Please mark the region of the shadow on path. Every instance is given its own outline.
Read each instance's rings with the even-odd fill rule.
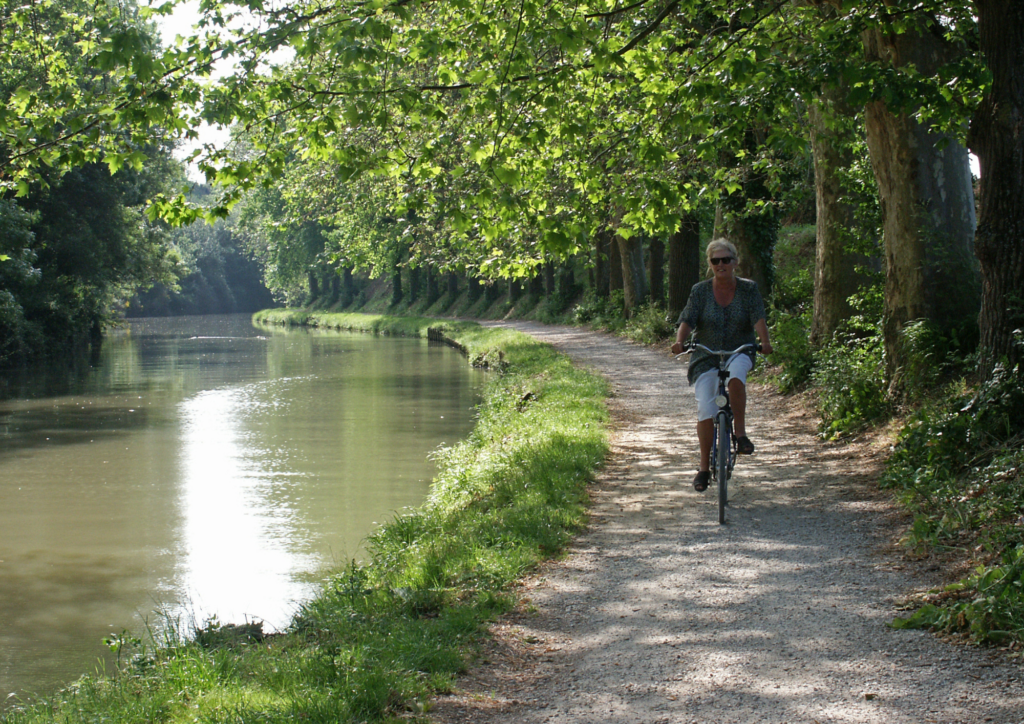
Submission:
[[[611,406],[616,427],[610,460],[592,487],[592,523],[562,561],[550,565],[529,584],[529,611],[502,626],[521,656],[518,668],[485,667],[464,680],[464,692],[438,702],[434,722],[570,723],[741,722],[1024,722],[1024,690],[1019,669],[990,651],[948,644],[924,632],[892,630],[886,625],[896,613],[894,599],[919,585],[879,552],[888,535],[886,506],[850,480],[866,476],[858,461],[824,453],[813,436],[790,424],[776,398],[752,392],[749,428],[759,451],[736,468],[728,525],[718,525],[714,490],[699,495],[689,484],[695,469],[694,405],[683,366],[669,356],[594,332],[514,322],[514,327],[543,339],[608,378],[615,388]]]

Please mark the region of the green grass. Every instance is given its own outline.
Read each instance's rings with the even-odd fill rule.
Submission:
[[[464,350],[472,363],[493,368],[475,428],[466,440],[436,452],[439,473],[425,505],[384,525],[370,538],[368,563],[352,565],[328,579],[319,595],[301,608],[287,634],[259,642],[203,635],[204,646],[193,638],[122,652],[122,668],[109,677],[88,677],[50,699],[8,711],[0,719],[5,724],[45,722],[369,722],[407,720],[428,709],[431,695],[448,690],[471,656],[487,621],[514,605],[513,583],[539,562],[558,553],[586,523],[586,483],[607,452],[606,383],[576,368],[549,347],[515,331],[427,319],[273,310],[256,315],[262,323],[318,326],[386,334],[423,336],[435,329]]]

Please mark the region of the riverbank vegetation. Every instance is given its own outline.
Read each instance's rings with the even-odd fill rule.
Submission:
[[[65,722],[392,721],[425,711],[431,694],[448,689],[470,659],[484,622],[513,605],[513,583],[540,561],[557,554],[586,521],[586,484],[606,453],[605,382],[576,368],[549,347],[515,331],[483,328],[476,324],[362,315],[311,315],[307,312],[272,311],[260,316],[267,324],[300,324],[407,335],[442,337],[465,350],[470,360],[492,369],[473,431],[466,440],[436,452],[438,472],[427,502],[419,509],[403,512],[370,535],[366,560],[332,576],[315,599],[302,605],[287,633],[264,638],[258,629],[206,623],[198,632],[170,632],[160,646],[144,645],[130,634],[111,640],[121,663],[108,677],[87,677],[49,700],[5,713],[0,719],[6,724]]]

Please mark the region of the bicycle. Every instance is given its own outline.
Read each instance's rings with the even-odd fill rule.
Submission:
[[[737,457],[737,442],[733,427],[733,414],[730,404],[728,389],[728,382],[730,375],[728,364],[733,355],[745,352],[750,349],[760,351],[760,345],[748,343],[732,351],[714,350],[692,341],[678,357],[699,348],[719,358],[718,367],[719,385],[715,400],[719,409],[713,419],[714,423],[710,463],[718,489],[719,523],[724,524],[726,520],[726,508],[728,504],[728,481],[731,476]]]

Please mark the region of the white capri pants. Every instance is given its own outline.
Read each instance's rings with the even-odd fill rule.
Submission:
[[[693,385],[698,408],[698,422],[713,418],[719,409],[714,400],[718,389],[718,369],[717,365],[713,368],[703,373],[696,379]],[[728,368],[730,372],[730,381],[735,378],[745,385],[747,373],[752,369],[753,363],[749,356],[744,353],[737,353],[728,360]]]

